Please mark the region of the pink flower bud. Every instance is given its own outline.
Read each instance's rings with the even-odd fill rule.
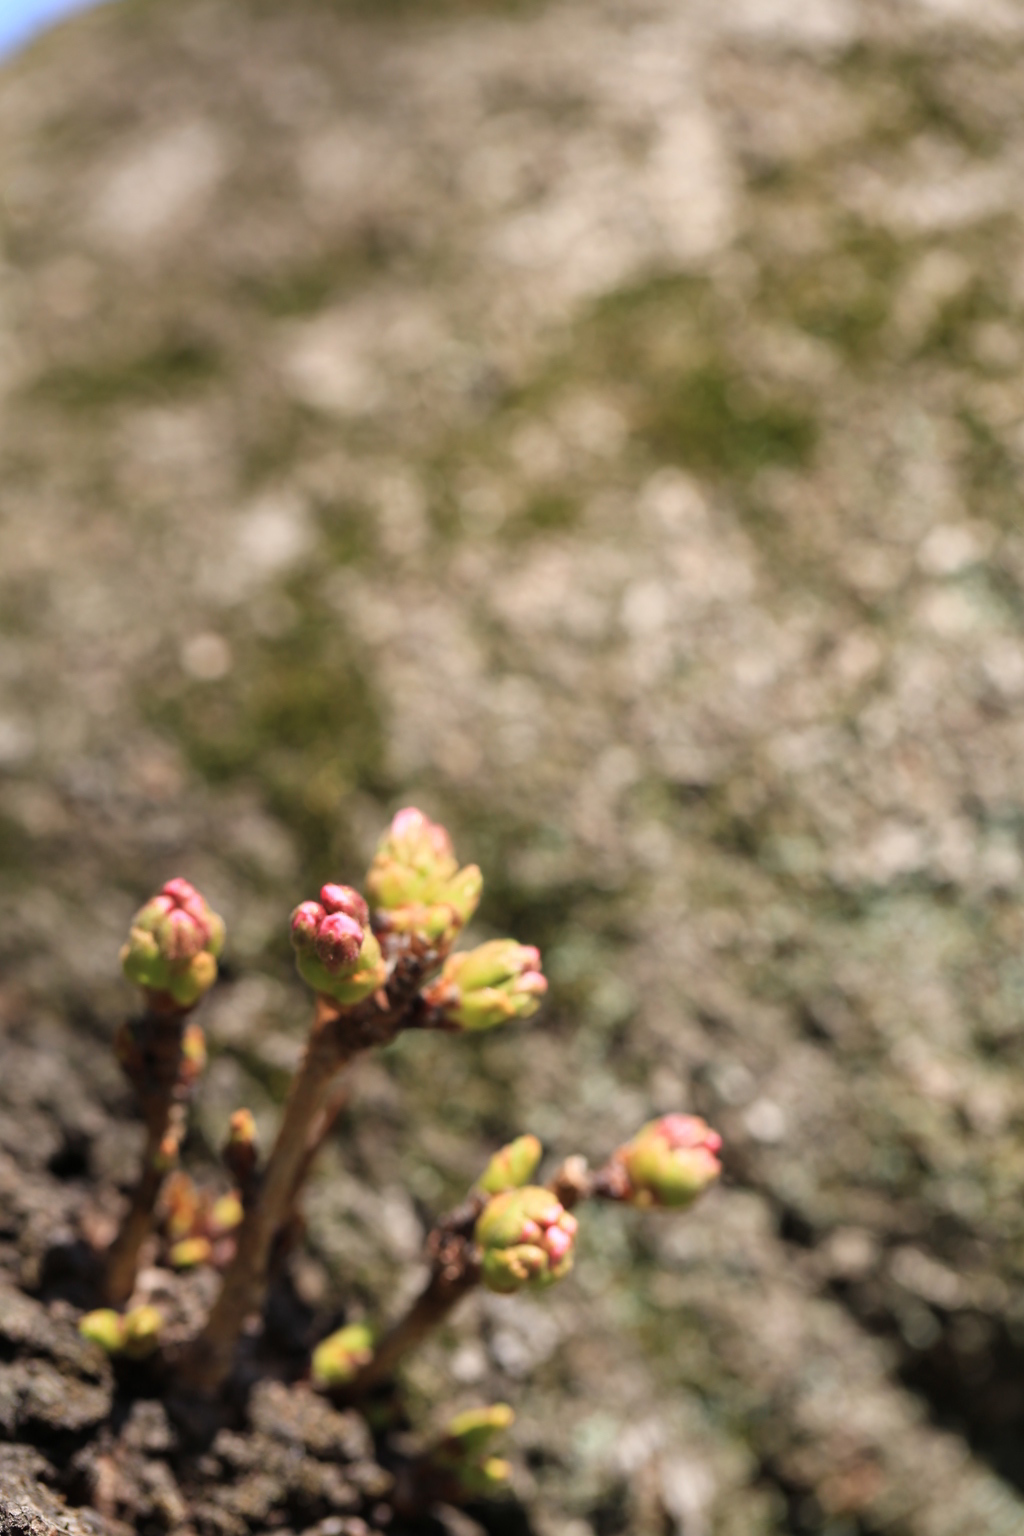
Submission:
[[[559,1224],[548,1228],[546,1236],[546,1246],[553,1266],[557,1266],[565,1257],[572,1248],[577,1227],[576,1219],[570,1213],[565,1213]]]
[[[291,920],[291,942],[297,950],[312,950],[320,926],[326,914],[324,908],[316,901],[305,901],[294,910]]]
[[[207,936],[207,919],[209,910],[204,899],[192,884],[183,878],[179,877],[166,882],[160,895],[173,901],[176,908],[186,913],[203,932],[204,942]]]
[[[355,919],[341,912],[327,914],[321,923],[315,939],[315,951],[322,964],[332,973],[336,973],[346,967],[351,967],[358,959],[364,936],[363,929]]]
[[[326,884],[321,888],[320,899],[323,907],[327,913],[342,913],[354,919],[363,929],[369,923],[369,910],[366,902],[359,892],[352,887],[335,884]]]
[[[684,1207],[693,1203],[721,1174],[721,1165],[717,1155],[722,1145],[721,1136],[697,1116],[673,1113],[645,1125],[632,1140],[614,1153],[613,1162],[626,1171],[629,1191],[625,1198],[639,1206]]]
[[[536,1185],[505,1191],[491,1199],[477,1222],[474,1237],[482,1252],[481,1278],[486,1287],[500,1293],[510,1293],[528,1285],[546,1285],[564,1276],[571,1268],[577,1222],[550,1191]]]
[[[442,825],[432,822],[417,808],[407,807],[396,813],[392,820],[388,836],[397,851],[407,855],[410,863],[445,861],[452,858],[453,850],[450,835]]]
[[[152,1006],[166,1006],[169,999],[179,1010],[188,1011],[214,983],[217,973],[217,960],[224,943],[224,924],[190,883],[180,878],[168,881],[159,894],[143,906],[134,916],[128,941],[120,954],[125,975],[150,994]]]
[[[200,927],[189,914],[179,907],[169,913],[158,931],[161,950],[168,962],[173,965],[190,960],[203,950],[206,937],[205,926]]]

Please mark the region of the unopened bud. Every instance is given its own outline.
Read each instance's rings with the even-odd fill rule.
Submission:
[[[291,941],[296,951],[312,950],[321,924],[326,916],[325,909],[316,901],[305,901],[294,909],[291,919]]]
[[[514,1422],[515,1414],[510,1405],[502,1403],[467,1410],[454,1417],[446,1427],[443,1443],[446,1454],[467,1458],[477,1458],[485,1452],[496,1437]]]
[[[310,987],[344,1006],[351,1006],[377,990],[386,979],[386,969],[376,937],[350,913],[341,910],[329,911],[318,902],[305,902],[293,911],[291,933],[298,971]],[[325,885],[322,893],[348,893],[350,888]],[[349,906],[355,906],[346,894],[345,899]]]
[[[487,942],[471,951],[461,952],[448,957],[437,980],[424,990],[423,997],[428,1006],[438,1011],[449,1026],[470,1031],[489,1029],[513,1019],[526,1019],[536,1012],[547,989],[547,982],[540,969],[540,955],[537,948],[506,939]]]
[[[361,928],[365,928],[369,921],[369,909],[367,903],[360,893],[352,887],[335,884],[327,884],[322,887],[319,900],[328,914],[343,914],[353,919]]]
[[[487,1497],[504,1490],[509,1484],[512,1474],[512,1465],[507,1459],[495,1456],[487,1458],[474,1470],[472,1477],[463,1479],[471,1492]]]
[[[615,1152],[612,1162],[625,1170],[630,1188],[625,1199],[638,1206],[685,1207],[693,1203],[721,1174],[721,1165],[718,1156],[722,1143],[721,1136],[697,1116],[676,1113],[667,1115],[644,1126],[633,1139]]]
[[[363,929],[354,919],[341,912],[327,914],[318,929],[314,945],[316,955],[323,965],[334,975],[351,972],[358,960],[363,938]]]
[[[153,1166],[159,1172],[166,1173],[176,1168],[179,1159],[182,1130],[180,1126],[172,1125],[165,1133],[153,1157]]]
[[[349,1324],[324,1339],[313,1352],[311,1366],[311,1379],[315,1385],[326,1388],[339,1387],[352,1380],[359,1370],[372,1359],[374,1350],[374,1333],[367,1324]]]
[[[178,1270],[187,1270],[209,1262],[212,1256],[212,1245],[208,1237],[197,1235],[180,1240],[172,1245],[168,1254],[172,1267]]]
[[[542,1155],[542,1145],[535,1136],[527,1134],[519,1137],[499,1150],[491,1159],[481,1178],[477,1182],[477,1187],[490,1195],[495,1195],[527,1185],[535,1173]]]
[[[237,1192],[233,1191],[219,1197],[213,1202],[208,1223],[210,1232],[213,1237],[220,1237],[232,1231],[240,1225],[244,1217],[244,1210],[242,1202]]]
[[[78,1331],[83,1338],[95,1343],[109,1355],[116,1355],[123,1351],[125,1340],[125,1321],[122,1315],[112,1309],[98,1309],[88,1313],[81,1318],[78,1325]]]
[[[506,1490],[512,1475],[512,1465],[504,1458],[493,1456],[474,1462],[464,1463],[452,1469],[463,1496],[475,1498],[490,1498]]]
[[[166,1211],[165,1230],[168,1240],[173,1244],[187,1238],[193,1231],[199,1218],[202,1203],[198,1190],[189,1175],[180,1170],[171,1174],[164,1185],[162,1197]]]
[[[129,1311],[124,1318],[124,1339],[123,1352],[131,1358],[140,1359],[152,1354],[158,1346],[163,1324],[162,1313],[153,1305],[144,1305]]]
[[[528,1285],[543,1286],[563,1277],[572,1267],[577,1222],[551,1192],[538,1186],[527,1186],[497,1195],[491,1199],[476,1223],[474,1237],[482,1252],[481,1278],[486,1287],[500,1293],[511,1293]]]
[[[447,831],[412,807],[398,812],[380,843],[367,877],[367,889],[372,906],[384,917],[383,926],[393,932],[413,934],[441,948],[451,943],[477,907],[483,881],[477,866],[459,868]]]
[[[258,1158],[258,1139],[255,1118],[249,1109],[243,1108],[234,1112],[230,1119],[228,1137],[221,1151],[222,1160],[231,1176],[247,1194],[251,1191]]]
[[[191,1089],[205,1069],[207,1062],[207,1049],[204,1031],[198,1023],[189,1022],[182,1033],[181,1061],[179,1067],[179,1078],[184,1088]]]
[[[257,1141],[257,1128],[254,1114],[247,1108],[243,1107],[233,1112],[229,1121],[229,1145],[255,1145]]]
[[[170,998],[183,1011],[192,1007],[213,984],[217,974],[217,959],[223,946],[224,924],[191,884],[183,879],[173,879],[133,917],[128,941],[121,951],[121,961],[125,975],[148,992]]]

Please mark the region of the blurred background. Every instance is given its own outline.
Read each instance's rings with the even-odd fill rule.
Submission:
[[[697,1109],[727,1137],[726,1185],[687,1219],[589,1211],[577,1275],[546,1297],[474,1300],[409,1372],[421,1413],[504,1396],[517,1405],[518,1486],[536,1536],[1011,1535],[1024,1531],[1023,641],[1024,9],[1005,0],[116,0],[41,33],[0,69],[0,1009],[10,1034],[70,1053],[61,1087],[18,1072],[12,1045],[0,1081],[0,1149],[46,1162],[83,1081],[115,1114],[88,1131],[90,1174],[122,1175],[135,1135],[106,1045],[127,999],[115,958],[131,910],[169,874],[192,878],[229,920],[229,975],[205,1012],[215,1056],[198,1113],[193,1155],[218,1142],[229,1110],[249,1101],[268,1133],[300,1043],[307,1004],[287,954],[286,913],[324,878],[357,878],[389,813],[411,801],[443,820],[488,882],[476,937],[506,932],[543,947],[553,993],[540,1021],[473,1042],[409,1038],[365,1066],[311,1197],[306,1290],[385,1310],[432,1214],[457,1198],[496,1144],[521,1130],[598,1158],[655,1111]],[[30,34],[10,0],[9,42]]]

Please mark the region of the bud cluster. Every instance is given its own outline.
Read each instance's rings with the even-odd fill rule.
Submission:
[[[223,924],[187,880],[172,880],[136,914],[121,958],[126,975],[145,989],[151,1008],[120,1031],[117,1048],[142,1101],[147,1130],[146,1167],[111,1251],[105,1299],[122,1306],[135,1290],[138,1265],[151,1238],[162,1263],[179,1270],[207,1263],[226,1271],[201,1335],[181,1351],[178,1385],[204,1394],[228,1381],[242,1328],[266,1294],[273,1263],[280,1263],[299,1223],[296,1201],[315,1154],[338,1114],[340,1070],[370,1044],[387,1044],[402,1030],[424,1027],[470,1033],[533,1017],[548,989],[538,949],[506,937],[454,954],[451,947],[478,906],[482,881],[476,865],[459,867],[447,831],[414,808],[399,810],[377,848],[362,895],[350,886],[330,883],[292,912],[290,935],[299,973],[317,995],[313,1027],[274,1145],[261,1160],[253,1114],[236,1110],[221,1155],[233,1188],[216,1197],[175,1167],[186,1124],[186,1100],[206,1061],[203,1031],[183,1017],[213,983],[224,938]],[[335,1331],[311,1352],[311,1384],[359,1403],[389,1385],[397,1366],[478,1283],[499,1295],[544,1288],[568,1275],[574,1264],[578,1203],[598,1197],[645,1207],[688,1207],[719,1177],[721,1138],[697,1116],[671,1113],[647,1124],[594,1173],[581,1156],[565,1157],[547,1188],[536,1182],[543,1149],[534,1135],[521,1135],[495,1153],[465,1200],[439,1222],[426,1243],[430,1277],[405,1314],[380,1335],[369,1322],[353,1322]],[[493,1494],[508,1482],[509,1464],[492,1453],[494,1440],[514,1419],[509,1405],[497,1404],[460,1413],[413,1461],[412,1489],[431,1494],[419,1507]],[[80,1331],[112,1355],[141,1359],[158,1348],[163,1321],[156,1307],[142,1306],[123,1312],[108,1307],[83,1316]]]
[[[481,1251],[481,1279],[488,1290],[510,1294],[527,1286],[543,1287],[565,1276],[572,1267],[574,1244],[578,1223],[550,1191],[539,1186],[528,1185],[496,1195],[491,1199],[476,1222],[474,1238]]]
[[[187,880],[176,878],[165,883],[160,892],[142,907],[132,920],[129,938],[121,952],[122,967],[127,978],[140,986],[155,1000],[168,1000],[181,1012],[194,1006],[214,983],[224,939],[224,923]]]
[[[370,928],[367,904],[357,891],[347,886],[328,884],[322,887],[319,901],[304,901],[292,912],[291,937],[300,976],[317,992],[344,1006],[354,1005],[377,990],[386,979],[386,969],[377,940]]]
[[[491,1454],[494,1442],[515,1420],[514,1410],[507,1404],[500,1403],[462,1412],[450,1421],[442,1438],[434,1449],[430,1459],[436,1468],[453,1476],[459,1495],[470,1497],[487,1497],[501,1491],[507,1486],[512,1470],[507,1460]]]
[[[86,1314],[79,1322],[79,1332],[85,1338],[97,1344],[109,1355],[126,1357],[130,1359],[142,1359],[152,1354],[158,1347],[163,1324],[162,1313],[153,1305],[144,1305],[121,1314],[112,1309],[102,1308]]]
[[[199,1189],[186,1173],[178,1170],[167,1179],[163,1192],[164,1220],[163,1227],[169,1261],[174,1269],[189,1269],[205,1263],[223,1265],[231,1255],[234,1245],[232,1235],[240,1224],[244,1215],[242,1203],[236,1190],[215,1197],[210,1191]]]
[[[721,1174],[721,1165],[718,1155],[722,1145],[721,1136],[700,1117],[674,1112],[646,1124],[631,1141],[618,1149],[612,1160],[612,1166],[625,1174],[626,1188],[623,1198],[637,1207],[683,1208],[692,1204]]]
[[[490,941],[472,950],[451,955],[445,960],[440,976],[423,993],[424,1000],[449,1028],[467,1031],[485,1030],[515,1019],[525,1019],[536,1013],[547,990],[547,981],[540,969],[540,954],[536,948],[505,939]]]
[[[477,908],[482,887],[482,875],[476,865],[459,868],[447,830],[413,807],[398,811],[380,843],[367,876],[366,887],[381,932],[416,935],[441,950],[448,947]]]

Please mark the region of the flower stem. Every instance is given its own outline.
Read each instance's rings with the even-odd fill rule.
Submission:
[[[152,1229],[155,1208],[166,1170],[164,1151],[168,1135],[180,1134],[183,1112],[179,1080],[182,1057],[182,1041],[187,1010],[172,1009],[162,1013],[150,1008],[141,1019],[127,1027],[131,1051],[125,1067],[139,1094],[147,1129],[142,1170],[120,1229],[107,1254],[104,1289],[109,1303],[119,1306],[128,1300],[134,1288],[140,1252]]]
[[[181,1380],[186,1387],[206,1396],[217,1392],[230,1373],[237,1343],[248,1317],[262,1306],[273,1243],[292,1206],[308,1153],[310,1133],[329,1101],[338,1074],[360,1051],[389,1041],[414,1017],[420,972],[413,966],[393,977],[388,989],[351,1008],[343,1008],[319,994],[304,1059],[292,1084],[279,1133],[264,1170],[259,1191],[239,1228],[235,1253],[223,1277],[222,1287],[204,1328],[181,1363]]]
[[[408,1310],[377,1344],[372,1357],[355,1375],[345,1388],[345,1397],[359,1398],[390,1378],[401,1360],[442,1324],[460,1300],[478,1284],[480,1275],[479,1253],[472,1237],[474,1225],[488,1197],[474,1193],[458,1209],[442,1220],[430,1235],[427,1246],[431,1259],[431,1273],[426,1286]]]

